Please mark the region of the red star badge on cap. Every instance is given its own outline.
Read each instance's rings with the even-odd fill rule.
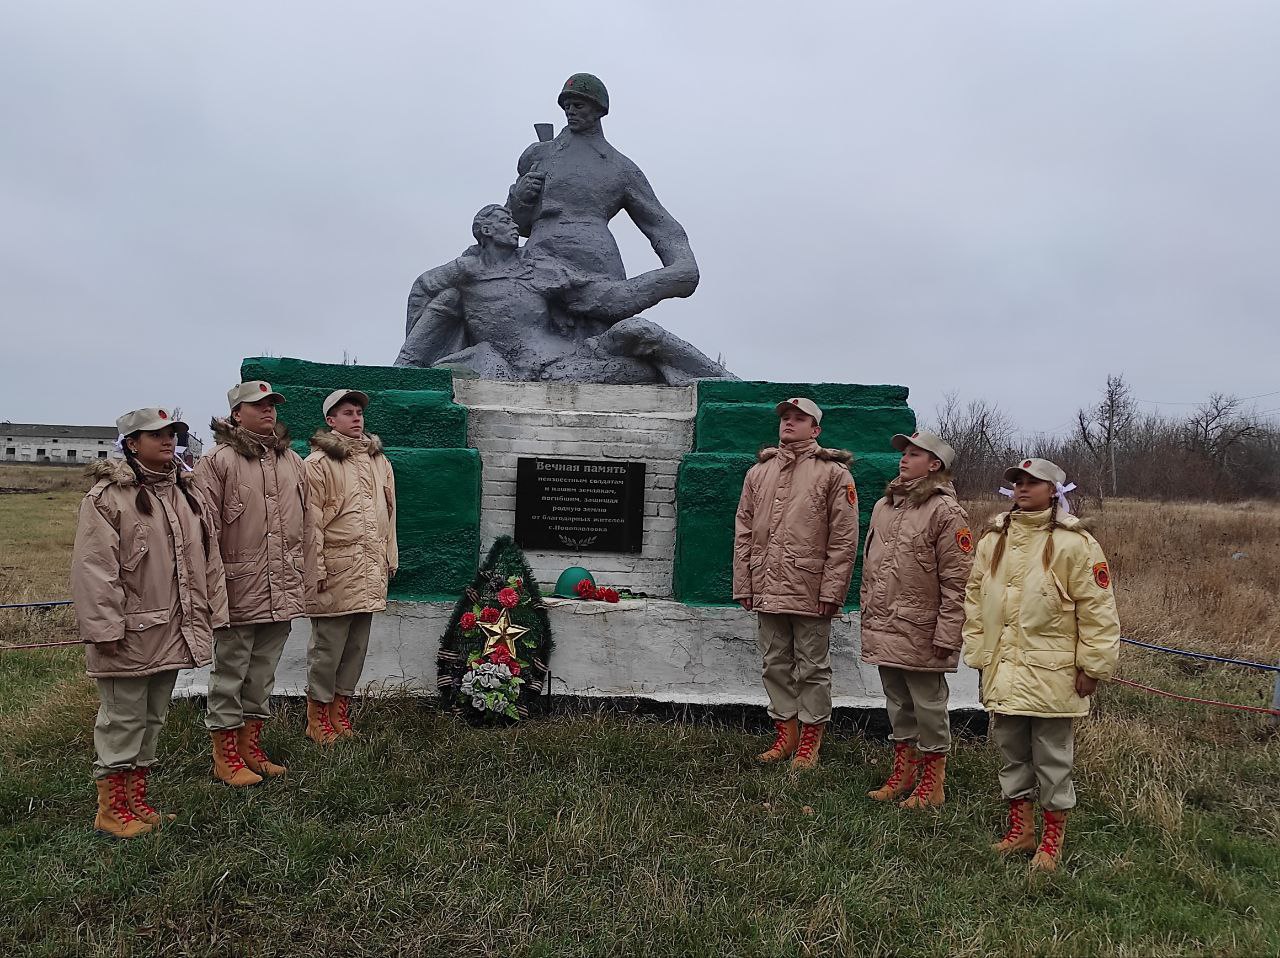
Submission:
[[[163,420],[168,418],[166,411],[161,408],[158,412],[159,418]]]
[[[260,384],[259,389],[263,392],[267,392],[269,387],[265,384]]]
[[[1032,464],[1031,460],[1027,460],[1022,463],[1022,468],[1027,468],[1031,466]]]

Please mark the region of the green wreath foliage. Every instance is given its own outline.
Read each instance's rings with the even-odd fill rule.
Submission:
[[[438,658],[438,687],[442,706],[474,724],[503,725],[518,721],[542,710],[549,674],[549,662],[554,646],[549,619],[539,586],[522,551],[509,535],[495,541],[472,582],[456,604],[441,642]],[[510,656],[502,645],[484,655],[487,635],[479,625],[486,617],[495,618],[505,611],[512,625],[528,630],[515,640],[516,655]],[[513,591],[516,601],[511,605]]]

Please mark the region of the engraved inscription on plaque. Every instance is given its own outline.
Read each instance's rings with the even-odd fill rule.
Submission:
[[[575,460],[522,457],[517,461],[515,539],[520,548],[549,551],[639,553],[642,547],[645,464],[641,462],[622,462],[606,460]]]

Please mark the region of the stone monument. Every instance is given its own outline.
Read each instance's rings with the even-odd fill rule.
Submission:
[[[698,379],[734,377],[699,350],[638,314],[665,299],[692,295],[700,275],[684,228],[664,209],[641,170],[605,140],[600,119],[608,113],[609,99],[603,83],[591,74],[575,74],[566,83],[558,99],[566,117],[566,127],[552,139],[547,124],[536,124],[541,139],[523,151],[505,206],[491,204],[478,211],[471,227],[476,243],[454,261],[421,274],[408,299],[406,338],[394,365],[454,368],[491,380],[684,385]],[[608,222],[624,209],[649,241],[663,266],[628,279]]]
[[[386,611],[375,616],[361,694],[388,688],[431,695],[436,687],[437,650],[459,596],[472,583],[482,555],[501,536],[514,536],[542,590],[558,650],[550,663],[549,689],[557,694],[711,703],[763,703],[754,617],[731,600],[734,517],[743,479],[759,448],[777,436],[776,403],[794,395],[809,396],[825,409],[823,444],[852,450],[864,530],[877,494],[898,467],[890,436],[914,431],[904,386],[739,381],[690,345],[639,314],[661,300],[692,295],[700,277],[685,231],[662,206],[639,168],[605,141],[599,122],[610,106],[603,83],[576,73],[560,93],[568,126],[557,136],[540,123],[537,142],[523,152],[505,205],[486,205],[473,218],[474,245],[452,262],[421,274],[409,297],[406,342],[394,366],[341,366],[278,358],[246,358],[239,376],[268,381],[288,399],[279,415],[296,437],[310,436],[321,423],[321,400],[337,387],[359,389],[371,397],[367,419],[396,469],[400,565]],[[832,630],[835,705],[881,707],[877,669],[859,662],[858,574]],[[608,224],[618,211],[626,210],[653,246],[662,267],[628,278]],[[618,604],[549,596],[560,573],[571,565],[588,568],[600,584],[626,593]],[[279,666],[277,690],[302,695],[306,680],[307,620],[297,621]],[[976,674],[964,669],[952,684],[952,708],[977,706]],[[184,671],[179,688],[197,694],[207,687],[205,671]]]

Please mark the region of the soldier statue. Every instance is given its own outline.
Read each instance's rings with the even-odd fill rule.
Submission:
[[[662,206],[640,168],[605,141],[600,121],[610,108],[605,84],[591,74],[574,74],[565,84],[558,98],[567,126],[553,139],[549,124],[538,124],[539,140],[522,153],[506,207],[485,206],[472,223],[476,243],[453,262],[421,274],[410,293],[405,341],[395,364],[411,366],[448,365],[488,378],[590,382],[682,384],[697,378],[732,378],[731,374],[687,343],[637,314],[665,299],[692,295],[700,276],[685,230]],[[663,266],[628,279],[608,221],[624,208],[649,241]]]

